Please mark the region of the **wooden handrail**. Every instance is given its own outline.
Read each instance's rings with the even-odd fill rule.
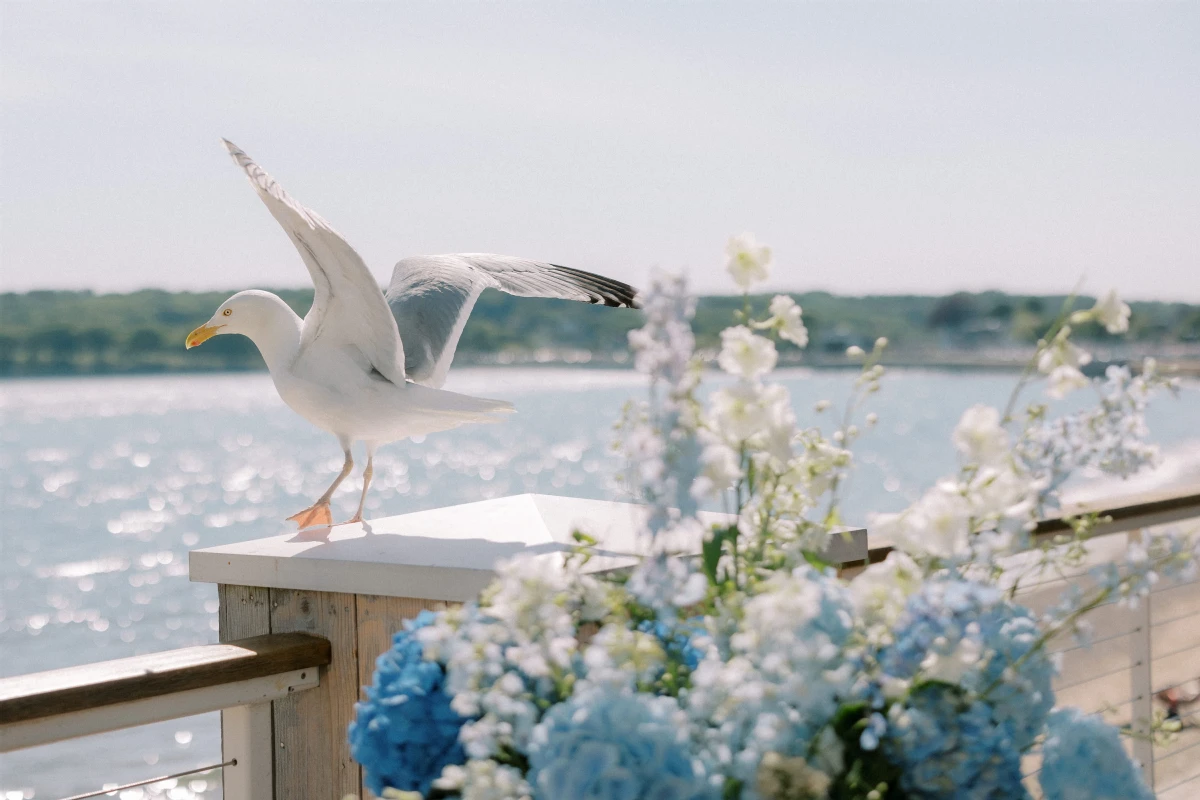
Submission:
[[[204,645],[0,679],[0,726],[165,696],[172,694],[328,665],[331,661],[331,645],[327,639],[302,633],[286,633],[257,636],[221,644]]]
[[[1078,504],[1067,509],[1067,513],[1062,516],[1039,520],[1033,532],[1034,543],[1041,543],[1072,531],[1069,518],[1091,513],[1109,519],[1093,527],[1090,536],[1094,537],[1183,520],[1200,516],[1200,492],[1178,495],[1167,495],[1161,492],[1123,497],[1122,505],[1106,508],[1097,503]],[[868,548],[867,563],[871,564],[883,562],[894,548],[891,544]],[[863,565],[852,563],[843,566],[851,568]]]

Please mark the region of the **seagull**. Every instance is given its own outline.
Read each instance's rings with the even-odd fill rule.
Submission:
[[[386,295],[356,250],[320,216],[296,202],[260,167],[232,142],[221,141],[298,251],[314,283],[314,303],[303,320],[276,294],[259,290],[240,291],[223,303],[208,321],[187,335],[188,350],[217,335],[240,334],[250,338],[261,354],[283,402],[314,425],[336,436],[344,452],[343,468],[325,493],[311,506],[288,518],[303,528],[332,525],[331,496],[353,470],[352,445],[358,441],[366,444],[367,459],[357,513],[343,525],[361,522],[377,447],[391,442],[451,429],[467,423],[495,422],[514,409],[509,402],[463,395],[442,389],[458,343],[475,302],[486,287],[519,296],[559,298],[617,307],[640,307],[636,289],[624,283],[576,269],[516,257],[471,253],[407,257],[396,263]]]

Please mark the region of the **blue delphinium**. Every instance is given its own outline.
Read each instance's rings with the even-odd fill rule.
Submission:
[[[1047,721],[1047,733],[1043,748],[1043,764],[1039,779],[1046,800],[1153,800],[1154,794],[1146,785],[1140,771],[1124,750],[1119,732],[1097,715],[1084,714],[1078,708],[1064,708],[1051,713]]]
[[[1054,703],[1053,689],[1054,665],[1044,651],[1036,648],[1040,633],[1037,619],[1024,607],[1007,602],[996,587],[972,582],[946,580],[929,583],[910,598],[896,629],[895,642],[880,654],[881,668],[890,676],[907,680],[931,679],[955,684],[977,695],[992,708],[996,722],[1005,726],[1017,749],[1024,750],[1033,743]]]
[[[901,786],[911,797],[932,800],[1009,800],[1029,797],[1021,781],[1021,753],[1004,726],[998,723],[989,704],[966,698],[960,689],[943,684],[926,684],[912,693],[903,706],[893,707],[882,750],[890,760],[902,768]]]
[[[613,690],[590,690],[550,709],[535,730],[530,745],[528,779],[538,796],[558,800],[582,800],[601,797],[617,800],[707,800],[714,795],[686,746],[686,724],[678,718],[679,708],[673,698],[640,694],[632,695]]]
[[[445,674],[442,665],[423,658],[423,648],[412,632],[433,623],[436,616],[426,610],[394,636],[392,648],[377,659],[373,686],[366,688],[367,700],[356,704],[356,719],[348,729],[353,758],[366,769],[366,783],[377,796],[387,787],[426,794],[445,766],[464,763],[466,757],[457,737],[465,720],[451,709],[449,696],[444,689]]]

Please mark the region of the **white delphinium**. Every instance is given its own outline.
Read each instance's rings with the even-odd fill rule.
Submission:
[[[743,379],[752,381],[757,380],[774,369],[777,361],[777,353],[774,343],[769,339],[755,334],[746,326],[736,326],[724,329],[721,333],[722,348],[718,356],[718,363],[723,370],[730,374]]]
[[[680,559],[672,555],[691,548],[704,537],[706,530],[696,518],[684,518],[658,534],[654,550],[632,571],[626,584],[626,590],[642,604],[662,612],[672,613],[676,610],[696,604],[705,598],[708,586],[705,576],[695,570],[691,560]]]
[[[693,356],[694,342],[690,326],[695,304],[682,277],[656,275],[643,299],[646,321],[642,328],[630,332],[629,337],[637,368],[650,378],[650,400],[634,407],[625,420],[624,455],[637,471],[635,487],[652,508],[648,523],[652,535],[680,518],[692,515],[696,507],[691,495],[691,485],[699,470],[699,444],[695,438],[696,404],[693,393],[698,383],[700,365]]]
[[[808,346],[809,336],[808,331],[802,320],[802,309],[792,298],[785,295],[777,295],[772,300],[768,309],[771,316],[766,320],[754,323],[754,327],[761,330],[772,330],[782,338],[801,348]]]
[[[1090,470],[1124,478],[1155,464],[1159,449],[1146,441],[1148,430],[1145,421],[1145,409],[1150,398],[1160,389],[1177,390],[1177,382],[1164,379],[1155,373],[1155,365],[1151,360],[1135,378],[1126,367],[1110,366],[1106,371],[1106,380],[1098,386],[1100,401],[1096,407],[1052,419],[1047,419],[1042,409],[1035,409],[1021,434],[1015,450],[1027,470],[1041,482],[1039,512],[1053,503],[1054,492],[1077,470]]]
[[[705,589],[703,576],[693,572],[690,563],[669,559],[668,542],[685,538],[696,529],[697,498],[694,487],[702,471],[702,447],[697,435],[700,407],[693,394],[699,381],[700,364],[694,357],[694,341],[689,324],[696,305],[682,277],[658,275],[653,279],[650,291],[644,297],[646,324],[628,335],[638,369],[650,378],[650,400],[627,412],[624,454],[636,470],[635,488],[651,509],[645,524],[652,544],[643,561],[634,571],[626,587],[644,603],[664,613],[681,600],[697,601],[697,587]]]
[[[770,247],[759,244],[753,234],[746,233],[729,238],[726,246],[727,264],[726,268],[736,284],[745,292],[756,283],[766,280],[769,275],[769,270],[772,254]]]
[[[953,443],[967,464],[986,465],[995,463],[1009,454],[1010,448],[1009,435],[1001,424],[1001,415],[999,410],[989,406],[978,404],[968,409],[962,416],[952,435]]]
[[[462,765],[450,765],[445,767],[441,777],[434,781],[433,787],[444,792],[454,792],[458,800],[532,800],[532,790],[518,769],[498,763],[490,759],[473,759]]]

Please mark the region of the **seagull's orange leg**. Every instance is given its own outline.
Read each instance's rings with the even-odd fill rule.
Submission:
[[[363,521],[363,512],[366,498],[373,475],[373,448],[369,447],[367,464],[363,474],[364,484],[357,511],[351,519],[342,524],[351,524],[358,523]]]
[[[332,518],[330,506],[331,497],[341,483],[349,474],[354,466],[349,444],[344,445],[345,460],[342,470],[325,493],[310,507],[287,518],[288,521],[295,521],[301,530],[318,526],[332,526]]]
[[[330,526],[332,522],[331,508],[329,501],[319,501],[312,506],[287,518],[287,520],[296,522],[300,530],[321,526]]]

